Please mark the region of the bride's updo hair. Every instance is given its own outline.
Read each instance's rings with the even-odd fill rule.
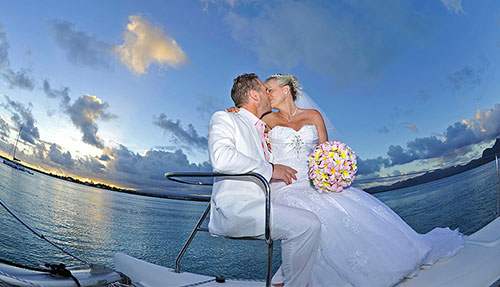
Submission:
[[[296,77],[290,74],[275,74],[265,80],[265,84],[271,80],[275,79],[280,86],[283,86],[288,85],[290,89],[291,94],[294,101],[297,99],[297,94],[299,90],[301,88],[298,81]]]

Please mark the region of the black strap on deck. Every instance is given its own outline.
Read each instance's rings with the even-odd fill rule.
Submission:
[[[50,268],[45,272],[49,272],[51,274],[68,278],[70,278],[76,283],[78,287],[82,287],[78,280],[66,267],[63,263],[57,264],[50,264],[46,263],[44,267]]]

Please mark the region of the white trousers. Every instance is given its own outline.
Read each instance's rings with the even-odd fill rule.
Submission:
[[[320,241],[320,235],[321,225],[319,220],[315,214],[306,210],[274,203],[272,203],[272,217],[271,238],[274,240],[281,240],[282,264],[276,275],[273,279],[273,284],[276,279],[285,283],[285,287],[291,287],[295,286],[302,287],[307,286],[310,282],[313,264],[315,261]],[[278,279],[282,274],[283,281]]]

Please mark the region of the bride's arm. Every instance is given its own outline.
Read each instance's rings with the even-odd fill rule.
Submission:
[[[316,127],[318,134],[318,145],[328,141],[328,135],[324,121],[322,115],[316,110],[310,110],[312,111],[311,116],[312,121]]]

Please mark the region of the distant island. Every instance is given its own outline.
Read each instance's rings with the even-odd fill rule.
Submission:
[[[102,183],[95,183],[92,181],[82,181],[76,178],[74,178],[70,176],[58,175],[59,174],[50,173],[37,169],[30,167],[25,165],[20,162],[16,163],[20,165],[27,169],[56,178],[83,185],[110,190],[124,192],[129,192],[134,190],[129,190],[118,187],[113,186]],[[11,160],[1,155],[0,155],[0,158],[9,160]]]
[[[410,179],[400,181],[390,185],[385,185],[377,186],[365,189],[365,191],[372,194],[387,191],[409,187],[437,180],[467,171],[494,160],[496,154],[500,154],[500,138],[497,138],[492,148],[488,148],[484,150],[481,157],[470,162],[464,165],[459,165],[442,169],[438,169]],[[55,174],[32,168],[22,164],[20,164],[26,168],[45,175],[75,183],[102,189],[139,195],[171,199],[197,201],[209,201],[209,197],[190,197],[151,193],[135,190],[122,188],[101,183],[95,183],[92,181],[82,181],[73,177]],[[5,158],[4,156],[0,155],[0,158]]]
[[[170,199],[184,200],[195,201],[209,201],[209,198],[203,197],[188,197],[178,196],[163,194],[150,193],[136,190],[122,188],[102,183],[90,181],[82,181],[76,178],[69,176],[61,175],[47,172],[30,167],[18,162],[22,166],[29,170],[59,179],[74,183],[92,187],[97,188],[113,191],[144,196],[163,198]],[[7,159],[7,158],[1,155],[0,154],[0,158]]]
[[[500,153],[500,138],[497,138],[492,148],[488,148],[484,150],[481,157],[477,159],[473,160],[468,163],[464,165],[459,165],[447,168],[435,170],[431,172],[426,172],[425,174],[406,180],[400,181],[390,185],[377,186],[375,187],[365,189],[366,192],[371,193],[377,193],[392,190],[404,188],[417,185],[422,184],[454,175],[473,169],[479,166],[489,162],[495,159],[495,155]]]

